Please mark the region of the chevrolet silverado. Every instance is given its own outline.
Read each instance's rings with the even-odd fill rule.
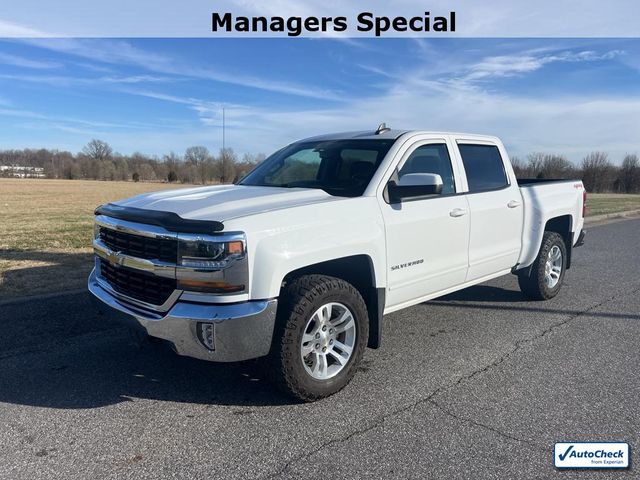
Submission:
[[[311,401],[336,393],[351,380],[366,347],[376,348],[380,346],[383,315],[504,275],[516,274],[523,294],[532,299],[545,300],[557,295],[571,261],[573,248],[583,243],[586,193],[580,180],[517,180],[502,142],[498,138],[479,135],[387,129],[383,124],[377,130],[326,135],[294,142],[273,154],[234,185],[208,186],[150,193],[97,207],[95,219],[95,267],[87,283],[91,292],[106,304],[121,311],[148,336],[168,340],[178,354],[222,363],[262,357],[278,385],[300,400]]]

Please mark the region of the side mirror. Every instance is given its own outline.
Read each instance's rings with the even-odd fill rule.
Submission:
[[[438,174],[426,173],[414,173],[402,175],[398,182],[390,181],[387,186],[388,190],[389,199],[392,203],[396,203],[406,199],[422,197],[430,195],[441,194],[443,185],[442,177]]]

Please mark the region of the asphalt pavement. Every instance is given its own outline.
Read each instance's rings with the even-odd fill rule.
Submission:
[[[337,395],[312,404],[296,404],[280,394],[270,384],[259,361],[231,365],[207,363],[180,357],[162,346],[136,344],[117,320],[117,313],[95,302],[87,292],[14,302],[0,306],[0,479],[201,478],[441,478],[445,479],[582,478],[639,478],[640,392],[640,219],[590,227],[585,247],[577,249],[560,295],[549,302],[529,302],[520,295],[515,277],[507,276],[385,317],[382,349],[367,351],[359,372],[349,386]],[[553,444],[559,441],[629,441],[633,465],[626,471],[556,471],[553,466]]]

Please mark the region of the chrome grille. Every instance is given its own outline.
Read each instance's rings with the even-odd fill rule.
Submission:
[[[117,292],[140,301],[156,305],[163,305],[176,288],[177,283],[175,279],[170,279],[123,267],[113,265],[104,259],[100,259],[100,275]]]
[[[134,257],[152,260],[159,260],[170,263],[177,263],[177,240],[141,236],[115,230],[103,227],[100,227],[99,235],[101,240],[111,249]]]

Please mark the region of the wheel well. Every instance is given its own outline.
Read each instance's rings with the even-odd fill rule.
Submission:
[[[348,282],[356,288],[362,296],[367,306],[369,321],[369,337],[368,346],[372,348],[378,348],[380,344],[382,313],[384,309],[384,289],[376,289],[375,274],[372,259],[366,255],[355,255],[309,265],[295,270],[287,274],[283,280],[283,287],[290,281],[303,275],[316,274],[326,275],[342,279]]]
[[[569,269],[571,265],[572,247],[572,219],[571,214],[557,217],[548,220],[545,226],[545,231],[550,231],[558,233],[564,240],[567,253],[567,259],[566,268]]]

